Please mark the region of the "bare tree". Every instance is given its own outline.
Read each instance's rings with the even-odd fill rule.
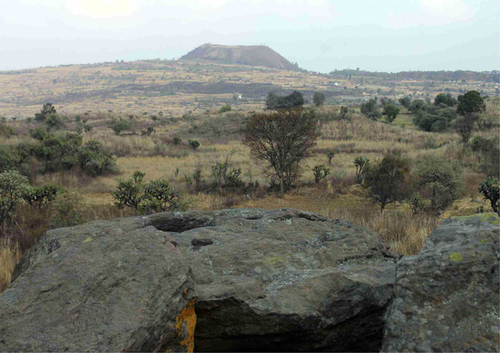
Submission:
[[[251,149],[251,154],[254,159],[268,161],[269,167],[280,182],[280,190],[282,195],[290,188],[298,172],[301,161],[310,155],[310,148],[315,145],[315,141],[318,136],[317,131],[317,120],[312,111],[306,111],[299,108],[291,110],[283,110],[267,114],[257,114],[251,117],[246,126],[243,143]]]

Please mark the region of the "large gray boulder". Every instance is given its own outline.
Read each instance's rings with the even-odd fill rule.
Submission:
[[[386,314],[386,328],[382,352],[499,352],[499,321],[500,317],[499,300],[499,219],[493,214],[446,220],[427,238],[423,249],[417,256],[405,256],[398,261],[395,297]]]
[[[336,351],[380,351],[383,332],[383,314],[392,296],[395,277],[395,256],[384,250],[376,234],[347,221],[339,220],[333,221],[312,213],[284,209],[274,211],[252,210],[233,210],[160,214],[151,216],[147,219],[158,229],[168,232],[175,239],[178,249],[192,269],[198,301],[196,305],[197,323],[195,333],[195,351],[212,351],[309,351],[313,350]]]
[[[11,287],[0,296],[0,351],[191,351],[193,347],[197,351],[380,351],[383,335],[383,314],[392,297],[397,256],[385,250],[376,234],[344,220],[330,220],[315,214],[288,209],[272,211],[240,210],[174,212],[110,221],[101,221],[48,232],[37,245],[25,254],[15,270]]]
[[[111,221],[98,221],[79,226],[49,231],[38,243],[25,254],[15,270],[10,288],[0,295],[0,351],[78,352],[87,351],[192,351],[195,317],[193,306],[195,300],[190,269],[172,242],[169,235],[154,228],[145,218],[130,218]]]

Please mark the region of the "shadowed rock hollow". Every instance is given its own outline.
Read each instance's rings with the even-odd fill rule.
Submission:
[[[216,212],[184,214],[184,222],[209,225],[180,233],[168,232],[177,243],[177,248],[192,269],[198,301],[196,306],[197,324],[195,335],[195,351],[308,351],[317,350],[340,351],[380,351],[383,329],[382,314],[392,295],[392,288],[395,276],[395,258],[384,256],[376,234],[349,222],[341,220],[332,221],[315,214],[293,210],[262,211],[258,210],[229,210]],[[165,215],[155,215],[148,218],[157,228],[169,231],[173,222],[166,221]]]

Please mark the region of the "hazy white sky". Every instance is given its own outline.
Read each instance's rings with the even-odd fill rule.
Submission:
[[[165,58],[178,58],[203,43],[242,45],[265,44],[305,69],[326,72],[349,67],[376,71],[428,70],[498,70],[500,58],[500,0],[207,0],[203,1],[139,0],[0,0],[0,70],[67,64],[92,63],[105,61]]]

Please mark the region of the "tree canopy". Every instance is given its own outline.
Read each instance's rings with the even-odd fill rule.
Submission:
[[[292,93],[286,96],[278,96],[276,93],[270,92],[267,97],[266,102],[266,107],[268,110],[289,109],[304,105],[304,99],[303,94],[297,91],[293,91]]]
[[[279,180],[282,195],[285,191],[290,189],[298,173],[300,161],[309,156],[311,147],[315,145],[315,142],[318,136],[316,129],[317,119],[314,112],[296,108],[291,110],[281,110],[268,114],[257,114],[250,118],[246,126],[243,143],[250,148],[252,157],[256,160],[260,160],[267,161],[273,176]]]
[[[463,95],[458,96],[458,100],[457,113],[463,116],[469,114],[479,113],[485,110],[485,104],[483,99],[477,91],[469,91]]]

